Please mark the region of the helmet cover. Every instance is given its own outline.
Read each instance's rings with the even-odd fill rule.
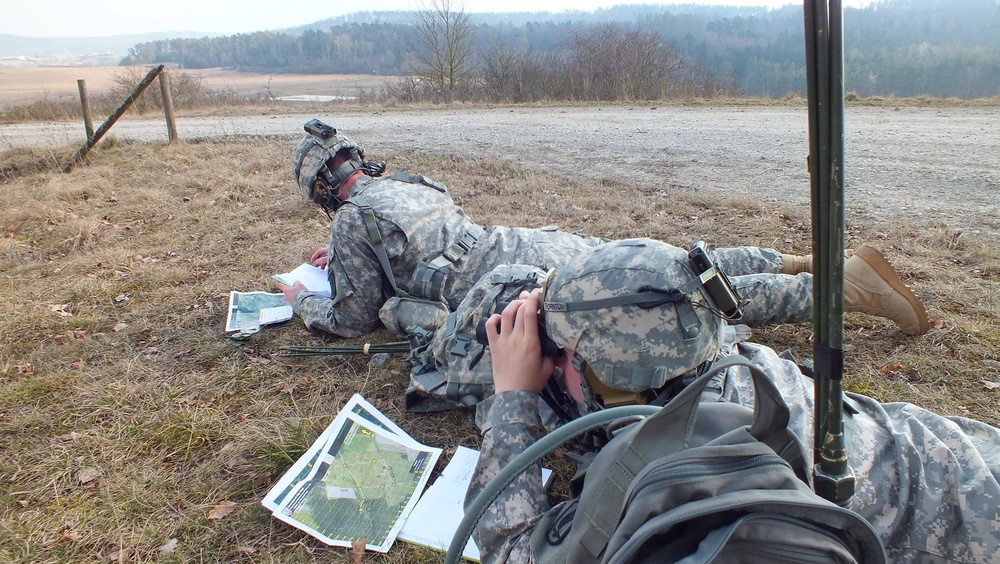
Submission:
[[[364,149],[345,136],[336,134],[325,140],[315,135],[309,134],[302,138],[293,152],[292,159],[292,171],[297,184],[304,196],[318,202],[329,194],[336,191],[349,174],[334,174],[339,171],[328,170],[328,162],[340,151],[346,149],[350,151],[350,160],[340,168],[350,168],[351,174],[363,164]],[[331,185],[328,178],[340,178],[336,185]],[[318,179],[321,185],[316,185]]]
[[[701,291],[701,286],[688,261],[687,251],[652,239],[632,239],[603,244],[588,250],[557,270],[544,289],[544,324],[549,337],[561,347],[572,350],[585,361],[602,383],[613,389],[634,392],[661,388],[667,381],[684,374],[715,358],[720,347],[720,336],[724,323]],[[644,303],[626,303],[631,295]]]

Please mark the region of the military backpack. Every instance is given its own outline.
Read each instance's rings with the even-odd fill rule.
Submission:
[[[744,358],[736,355],[724,358],[653,415],[620,431],[596,456],[584,475],[581,495],[552,508],[538,521],[529,538],[536,562],[607,563],[664,562],[758,562],[770,564],[786,562],[886,562],[885,550],[873,527],[858,514],[818,497],[811,489],[808,459],[800,442],[788,429],[789,411],[773,383],[761,369]],[[548,435],[506,467],[469,508],[463,527],[473,524],[518,473],[576,433],[592,427],[589,418],[611,419],[616,410],[637,409],[633,406],[592,413]],[[752,410],[738,404],[699,400],[709,381],[719,372],[740,365],[752,372],[757,406]],[[466,535],[471,529],[459,529],[459,535]]]

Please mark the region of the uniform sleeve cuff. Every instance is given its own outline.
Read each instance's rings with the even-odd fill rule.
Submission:
[[[484,434],[496,425],[517,425],[538,426],[542,425],[538,409],[539,394],[526,390],[513,390],[498,393],[486,399],[477,406],[476,421]]]
[[[299,311],[303,301],[311,297],[317,296],[318,297],[323,297],[316,293],[308,290],[304,290],[299,292],[293,297],[292,302],[293,311]]]

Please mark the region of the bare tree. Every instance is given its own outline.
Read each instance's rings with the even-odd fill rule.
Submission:
[[[546,90],[546,69],[543,58],[524,50],[498,43],[494,43],[487,52],[480,54],[479,74],[482,84],[483,91],[489,100],[497,102],[504,101],[519,103],[538,100],[551,93]]]
[[[574,33],[569,46],[571,75],[581,98],[603,100],[650,100],[664,98],[681,91],[688,78],[684,72],[683,59],[675,47],[663,41],[659,34],[633,29],[627,29],[611,24],[606,24]]]
[[[432,84],[442,93],[452,93],[464,78],[471,74],[473,63],[472,56],[474,51],[473,38],[474,28],[460,1],[446,0],[426,0],[421,10],[417,12],[416,35],[416,45],[412,46],[415,53],[415,64],[413,70],[416,75]]]

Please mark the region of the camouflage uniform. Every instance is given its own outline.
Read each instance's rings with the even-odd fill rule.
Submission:
[[[421,297],[413,277],[421,263],[429,263],[457,244],[467,235],[481,233],[469,249],[446,268],[441,297],[452,311],[477,281],[495,266],[505,264],[524,264],[546,269],[561,265],[584,250],[601,243],[600,239],[563,232],[554,227],[531,229],[496,226],[484,229],[470,220],[442,186],[423,177],[397,174],[386,178],[360,177],[351,188],[350,197],[336,213],[330,227],[328,266],[333,296],[329,298],[307,291],[300,292],[293,301],[293,309],[310,329],[324,331],[345,337],[355,337],[374,331],[380,325],[379,308],[395,293],[383,271],[370,237],[358,196],[362,196],[372,207],[397,286],[401,291]],[[805,274],[796,276],[778,275],[782,266],[781,255],[774,250],[741,247],[716,250],[716,260],[749,302],[743,322],[753,326],[771,323],[807,321],[811,316],[811,275]]]
[[[851,507],[873,525],[885,544],[890,559],[897,562],[999,562],[1000,555],[1000,430],[977,421],[957,416],[941,416],[909,403],[880,403],[866,396],[848,393],[846,402],[860,413],[845,416],[845,436],[850,463],[858,479]],[[792,411],[789,428],[808,440],[812,437],[813,381],[802,376],[794,363],[778,357],[772,349],[752,343],[740,343],[739,353],[767,368]],[[728,375],[722,389],[722,398],[746,405],[753,405],[753,388],[748,371],[738,370]]]
[[[370,237],[357,196],[363,196],[372,206],[397,287],[402,291],[422,297],[411,279],[421,263],[429,263],[457,244],[468,233],[480,233],[473,246],[446,269],[442,297],[453,310],[476,281],[498,264],[519,262],[547,268],[561,264],[580,251],[600,243],[599,239],[581,237],[552,229],[483,228],[472,222],[453,201],[447,191],[418,176],[410,177],[395,175],[387,178],[360,177],[352,187],[349,199],[337,212],[331,225],[328,265],[334,297],[328,298],[309,292],[300,292],[292,305],[309,328],[349,337],[371,332],[379,326],[379,310],[385,301],[395,294],[381,267]]]
[[[893,562],[1000,562],[1000,430],[962,417],[944,417],[907,403],[882,403],[858,394],[849,394],[846,401],[859,412],[845,417],[845,433],[850,461],[857,477],[857,490],[850,506],[874,526]],[[483,562],[532,562],[527,532],[548,508],[537,467],[517,479],[486,512],[474,535],[483,555]],[[515,391],[496,394],[479,405],[487,414],[481,455],[466,500],[469,504],[503,466],[544,434],[537,413],[537,396],[531,392]],[[813,383],[792,362],[778,357],[772,349],[752,343],[739,343],[737,352],[761,365],[774,380],[791,410],[790,428],[801,437],[811,440]],[[748,371],[738,367],[719,380],[715,398],[752,406],[753,388]]]

